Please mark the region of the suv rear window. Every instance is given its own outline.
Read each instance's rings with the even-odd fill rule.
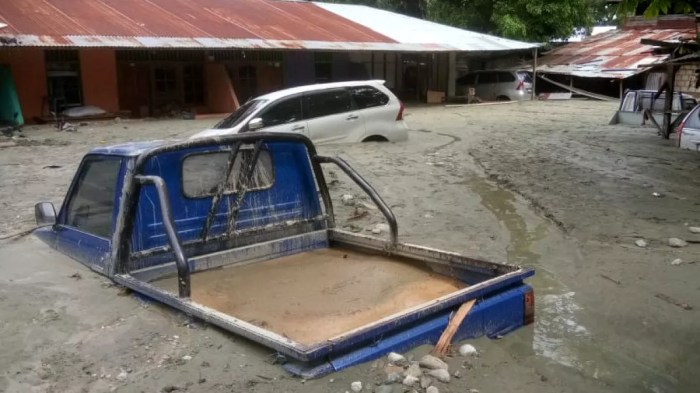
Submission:
[[[386,105],[389,101],[389,97],[374,87],[368,86],[360,86],[356,87],[353,87],[349,89],[358,109],[362,109]]]
[[[352,104],[350,94],[346,89],[338,89],[336,90],[331,90],[308,93],[305,97],[307,115],[307,119],[331,115],[346,112],[352,110]]]
[[[199,198],[213,196],[226,173],[229,155],[229,151],[218,151],[188,155],[182,162],[182,185],[184,195],[190,198]],[[271,156],[268,150],[261,150],[252,176],[248,191],[265,189],[271,187],[274,182],[274,174]],[[238,191],[238,179],[242,171],[242,162],[247,163],[252,159],[252,149],[242,147],[235,159],[232,170],[225,184],[224,194],[230,194]]]

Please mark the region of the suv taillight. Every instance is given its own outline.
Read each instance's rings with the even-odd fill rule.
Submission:
[[[676,132],[676,143],[677,147],[680,147],[681,140],[683,128],[684,128],[686,120],[690,116],[690,112],[688,115],[686,115],[675,130]]]
[[[396,118],[396,121],[402,121],[403,119],[404,106],[403,102],[399,100],[400,108]]]
[[[524,80],[521,79],[518,84],[516,88],[516,90],[523,90],[524,88]]]
[[[535,319],[535,299],[534,290],[530,289],[524,296],[524,325],[528,325],[533,323]]]

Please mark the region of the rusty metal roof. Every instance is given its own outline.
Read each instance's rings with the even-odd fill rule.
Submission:
[[[662,17],[657,20],[647,21],[640,18],[634,18],[625,24],[623,29],[611,31],[590,37],[580,42],[570,43],[549,52],[539,60],[540,64],[537,68],[539,72],[564,74],[576,76],[623,79],[647,70],[638,66],[645,64],[661,63],[666,59],[666,55],[658,55],[653,53],[654,46],[641,44],[641,39],[650,39],[659,41],[676,42],[695,38],[695,17],[673,16],[671,17]]]
[[[73,47],[156,48],[247,48],[280,49],[355,50],[423,51],[445,51],[466,50],[447,39],[448,34],[426,40],[402,40],[400,34],[389,36],[376,27],[365,25],[339,13],[326,9],[323,5],[304,1],[245,0],[13,0],[0,2],[0,22],[9,25],[0,32],[0,46]],[[480,34],[480,50],[504,50],[510,45],[517,48],[533,45]],[[413,23],[431,23],[414,18]],[[474,34],[463,30],[448,28],[453,30]]]

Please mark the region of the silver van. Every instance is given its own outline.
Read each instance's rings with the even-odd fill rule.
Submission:
[[[460,95],[467,96],[470,87],[475,89],[475,96],[482,100],[491,101],[506,101],[527,100],[531,99],[532,91],[532,80],[530,74],[524,71],[490,70],[488,71],[477,71],[468,73],[457,79],[458,91]]]

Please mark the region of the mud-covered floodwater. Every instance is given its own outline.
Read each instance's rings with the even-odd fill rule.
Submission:
[[[461,377],[439,385],[440,392],[586,392],[636,392],[667,393],[700,391],[697,370],[700,365],[700,235],[689,232],[688,226],[700,226],[700,154],[675,149],[672,141],[662,141],[652,129],[607,125],[616,104],[575,100],[563,102],[533,102],[485,107],[409,108],[405,118],[412,129],[408,143],[320,146],[320,154],[339,154],[365,176],[390,205],[398,219],[400,240],[457,252],[487,260],[534,266],[537,275],[527,281],[536,292],[536,323],[497,340],[471,340],[480,352],[479,358],[448,358],[451,371],[461,371]],[[0,392],[156,392],[174,386],[189,392],[346,392],[353,381],[361,381],[368,392],[385,378],[382,360],[360,365],[318,380],[301,382],[272,363],[273,352],[241,338],[187,319],[184,315],[136,296],[123,296],[103,278],[29,237],[13,242],[0,242]],[[37,143],[0,150],[0,236],[31,227],[34,202],[49,199],[59,206],[82,155],[92,146],[127,141],[185,136],[211,125],[213,121],[129,121],[80,127],[79,134],[54,133],[48,128],[28,128],[25,133]],[[365,233],[383,219],[339,171],[327,166],[338,226]],[[670,236],[690,241],[685,248],[668,247]],[[355,194],[355,206],[343,206],[340,195]],[[431,350],[425,345],[408,354],[419,357]],[[645,249],[633,245],[641,237],[649,243]],[[691,311],[674,305],[673,301],[691,306]]]
[[[382,256],[360,253],[349,250],[331,248],[304,252],[267,261],[239,266],[233,266],[196,273],[191,276],[193,301],[216,310],[254,324],[303,344],[316,344],[392,315],[462,289],[464,285],[450,278],[433,273],[424,266]],[[156,286],[177,294],[177,276],[151,282]]]

